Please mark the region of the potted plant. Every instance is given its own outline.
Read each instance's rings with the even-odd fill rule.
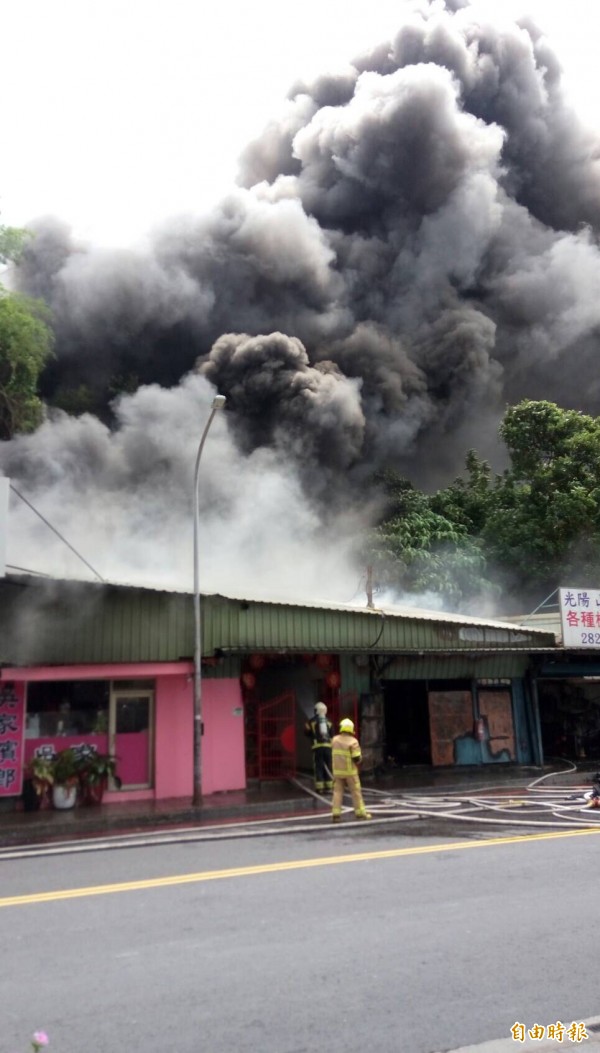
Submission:
[[[39,810],[44,800],[48,798],[49,791],[54,781],[54,772],[53,757],[33,756],[26,768],[22,796],[25,811],[35,811]]]
[[[117,759],[112,755],[99,753],[94,750],[91,750],[79,759],[79,782],[83,803],[91,805],[100,804],[110,779],[119,789],[122,781],[116,773]]]
[[[52,762],[52,801],[54,808],[63,810],[74,807],[76,802],[79,783],[79,767],[77,755],[71,747],[57,752]]]

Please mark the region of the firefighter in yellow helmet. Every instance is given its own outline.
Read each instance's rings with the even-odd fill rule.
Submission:
[[[360,745],[354,733],[354,723],[348,718],[343,718],[339,726],[339,734],[334,737],[332,743],[333,785],[332,812],[332,822],[341,822],[341,813],[344,791],[345,787],[349,790],[357,819],[370,819],[371,815],[366,810],[362,795],[359,773],[359,767],[362,757]]]

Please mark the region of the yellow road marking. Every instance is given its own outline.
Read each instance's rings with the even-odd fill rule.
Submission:
[[[102,885],[59,890],[0,898],[0,907],[19,906],[124,892],[176,886],[214,880],[288,871],[333,865],[389,859],[440,852],[480,848],[526,842],[593,835],[600,833],[599,828],[562,831],[452,843],[443,843],[361,853],[266,864],[210,871]]]

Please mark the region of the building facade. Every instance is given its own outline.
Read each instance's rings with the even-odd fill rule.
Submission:
[[[317,700],[325,701],[334,720],[349,714],[359,723],[367,770],[414,765],[538,764],[543,759],[540,726],[532,680],[533,663],[557,650],[553,634],[536,628],[436,612],[281,604],[211,595],[202,597],[202,792],[206,794],[243,788],[253,779],[281,778],[310,765],[310,753],[301,731]],[[21,791],[23,772],[31,757],[71,746],[116,755],[122,788],[109,790],[109,800],[191,797],[193,786],[193,690],[194,612],[190,595],[139,588],[11,575],[0,580],[0,797],[16,797]]]

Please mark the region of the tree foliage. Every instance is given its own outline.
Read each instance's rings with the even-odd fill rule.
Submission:
[[[377,581],[380,587],[390,587],[414,593],[433,592],[443,597],[446,606],[459,606],[461,599],[479,592],[485,570],[485,560],[477,537],[471,536],[462,514],[453,514],[444,508],[436,509],[433,500],[406,480],[388,472],[380,480],[385,492],[386,502],[386,515],[372,534],[367,545],[367,557],[374,566]]]
[[[0,288],[0,439],[10,439],[15,433],[33,430],[41,422],[43,409],[37,390],[39,376],[51,352],[53,339],[48,323],[48,312],[42,302],[16,294],[11,294]]]
[[[0,440],[10,439],[15,433],[31,431],[41,422],[43,411],[43,405],[38,395],[38,382],[41,373],[52,352],[53,336],[49,326],[49,312],[43,301],[8,292],[0,283]],[[0,264],[17,263],[31,233],[21,229],[0,225]]]
[[[508,451],[509,467],[501,475],[493,475],[490,466],[472,450],[466,456],[465,475],[430,496],[388,473],[379,479],[385,496],[380,523],[369,539],[366,557],[374,564],[380,584],[411,591],[433,589],[448,607],[461,607],[477,598],[497,595],[501,588],[505,597],[537,602],[565,581],[596,582],[600,565],[600,419],[542,401],[525,401],[508,409],[499,431]]]
[[[580,580],[596,575],[600,553],[600,420],[572,410],[563,410],[551,403],[526,401],[508,410],[500,430],[509,452],[511,467],[497,483],[492,513],[482,532],[490,558],[513,573],[508,577],[537,585],[541,589],[557,587],[559,575],[574,575]]]
[[[10,262],[18,262],[25,246],[28,240],[31,236],[29,232],[23,229],[5,226],[0,224],[0,264],[6,265]]]

